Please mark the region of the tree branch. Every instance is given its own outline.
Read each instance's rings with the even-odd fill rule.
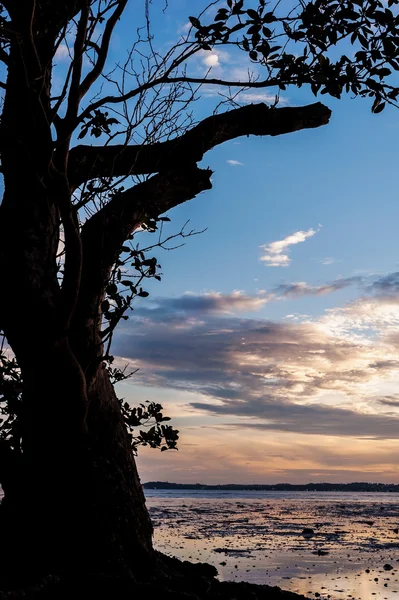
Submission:
[[[132,146],[117,145],[113,146],[91,146],[81,145],[71,149],[69,156],[68,171],[70,184],[74,189],[89,179],[100,177],[114,177],[161,172],[176,168],[176,165],[195,163],[201,160],[206,152],[218,145],[244,135],[273,136],[289,133],[307,128],[314,128],[328,123],[331,115],[331,110],[321,103],[317,103],[302,107],[271,108],[261,103],[246,106],[206,118],[193,128],[181,136],[169,141],[150,145]]]
[[[208,169],[201,169],[193,164],[187,168],[177,171],[171,171],[155,175],[146,181],[115,195],[103,208],[86,221],[82,229],[82,240],[84,251],[90,249],[90,253],[93,253],[93,244],[99,235],[101,239],[101,247],[96,250],[97,261],[106,264],[107,268],[113,265],[121,246],[128,236],[145,220],[149,217],[156,217],[170,209],[193,198],[201,192],[212,188],[210,178],[213,172]]]
[[[80,100],[84,96],[101,74],[102,72],[108,55],[109,47],[113,31],[117,22],[121,16],[127,4],[128,0],[119,0],[118,5],[106,24],[102,38],[101,45],[98,49],[98,55],[97,60],[92,70],[85,77],[80,86]]]
[[[83,369],[86,371],[95,354],[97,341],[93,336],[98,335],[98,326],[101,320],[101,305],[105,288],[110,276],[111,270],[119,255],[121,247],[129,234],[139,227],[142,222],[150,217],[158,216],[173,207],[192,199],[201,192],[212,188],[210,178],[213,171],[201,169],[192,165],[182,171],[172,171],[155,175],[145,182],[139,184],[121,193],[116,194],[113,199],[83,225],[81,235],[83,255],[82,275],[78,299],[71,330],[74,350]]]
[[[2,4],[7,11],[11,18],[12,19],[13,19],[20,14],[21,10],[21,8],[20,3],[16,3],[12,0],[2,0],[1,4]]]
[[[5,50],[4,48],[0,47],[0,61],[1,61],[8,66],[10,64],[10,60],[9,55]]]
[[[71,202],[70,192],[68,182],[65,174],[59,172],[52,166],[51,173],[55,189],[54,197],[60,214],[64,232],[65,254],[64,274],[60,294],[57,300],[56,324],[59,332],[65,332],[68,330],[78,297],[78,291],[80,286],[82,265],[82,247],[77,216],[76,211]]]
[[[63,121],[64,122],[69,134],[71,130],[70,126],[75,119],[79,108],[80,98],[80,84],[85,46],[87,26],[88,26],[89,12],[89,5],[87,1],[83,7],[82,5],[81,15],[77,27],[74,49],[72,73],[66,115]]]
[[[81,146],[71,150],[69,166],[69,183],[76,186],[90,178],[99,176],[108,177],[131,174],[159,172],[148,180],[122,192],[117,192],[109,202],[83,225],[81,234],[83,262],[80,290],[71,328],[72,345],[82,368],[89,371],[102,343],[98,337],[101,321],[101,305],[113,265],[118,259],[121,247],[130,234],[144,221],[158,216],[177,205],[193,198],[200,192],[211,188],[210,178],[212,171],[199,169],[196,164],[208,150],[228,140],[244,135],[277,135],[311,127],[317,127],[328,122],[332,111],[318,103],[307,107],[270,108],[263,104],[250,105],[209,117],[179,138],[164,143],[137,147],[133,146],[93,147]]]
[[[75,125],[76,128],[79,123],[90,117],[92,112],[101,107],[108,104],[115,104],[125,102],[139,95],[148,90],[160,85],[182,83],[186,83],[200,85],[207,84],[214,85],[218,85],[226,87],[236,87],[261,89],[269,87],[275,87],[284,82],[278,78],[269,79],[258,81],[248,81],[244,82],[236,81],[229,81],[212,78],[197,78],[184,76],[170,77],[165,75],[161,77],[145,83],[124,94],[117,96],[107,96],[92,103],[80,114]],[[292,84],[296,82],[291,81],[288,83]]]

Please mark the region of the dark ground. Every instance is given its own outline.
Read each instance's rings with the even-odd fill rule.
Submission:
[[[202,563],[195,564],[181,561],[158,554],[158,573],[150,580],[138,581],[131,577],[116,576],[93,574],[77,577],[70,576],[62,578],[57,576],[49,576],[30,588],[4,592],[0,592],[0,600],[74,600],[80,598],[87,600],[133,600],[137,598],[143,599],[176,600],[300,600],[306,597],[289,592],[285,592],[279,588],[245,583],[227,582],[220,582],[215,578],[217,571],[213,566]]]

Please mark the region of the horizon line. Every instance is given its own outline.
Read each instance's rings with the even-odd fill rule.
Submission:
[[[234,486],[249,487],[247,486],[256,487],[265,487],[288,486],[298,487],[317,486],[323,485],[334,486],[364,485],[375,486],[399,486],[399,483],[390,482],[392,483],[359,481],[347,482],[323,482],[293,483],[287,482],[271,483],[206,483],[194,482],[196,483],[182,482],[156,481],[149,481],[142,484],[143,486],[152,484],[188,486],[220,487]]]

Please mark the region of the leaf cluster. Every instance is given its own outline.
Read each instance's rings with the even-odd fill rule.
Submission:
[[[120,123],[115,117],[109,117],[108,111],[102,111],[99,109],[95,110],[93,115],[86,119],[82,125],[81,130],[78,136],[78,139],[83,139],[88,133],[98,139],[102,134],[111,135],[111,126]]]
[[[146,401],[145,403],[133,408],[126,402],[120,401],[122,414],[131,437],[133,450],[137,455],[137,450],[140,445],[154,448],[158,448],[162,451],[173,449],[177,450],[177,442],[179,438],[179,431],[175,429],[170,425],[164,425],[165,422],[170,421],[170,417],[164,416],[162,412],[163,406],[157,403]],[[150,427],[146,430],[140,429],[138,435],[134,435],[135,428],[140,427]]]
[[[158,241],[146,247],[142,247],[138,244],[133,244],[134,234],[130,235],[120,248],[118,257],[115,263],[106,288],[106,295],[101,304],[101,310],[103,317],[103,326],[101,334],[103,344],[107,344],[104,356],[100,359],[112,363],[114,358],[110,353],[110,349],[114,331],[121,320],[127,320],[129,311],[133,310],[133,305],[136,298],[147,298],[150,293],[143,288],[143,281],[154,279],[160,282],[162,277],[161,266],[155,256],[149,254],[156,248],[167,250],[175,249],[183,245],[185,238],[190,237],[202,232],[186,229],[187,223],[185,223],[179,232],[165,237],[163,235],[163,224],[170,221],[169,217],[147,216],[141,223],[141,230],[152,233],[158,232]],[[182,239],[183,243],[171,245],[176,239]]]
[[[276,86],[283,91],[290,85],[300,86],[309,84],[314,95],[325,94],[338,98],[345,92],[358,96],[366,96],[373,98],[372,111],[377,113],[382,111],[386,103],[395,104],[399,93],[399,87],[388,80],[394,71],[399,71],[399,14],[391,10],[398,5],[398,0],[389,0],[388,5],[381,0],[316,0],[306,3],[301,2],[283,14],[280,2],[273,4],[264,0],[258,0],[256,8],[247,8],[248,0],[227,0],[227,8],[218,8],[212,23],[205,23],[194,17],[189,17],[195,32],[195,37],[204,49],[210,50],[219,45],[232,44],[247,52],[252,62],[263,65],[267,74],[263,84]],[[354,46],[354,50],[336,58],[335,48],[339,43],[341,47],[345,44]]]
[[[0,348],[0,441],[7,442],[11,449],[19,452],[21,443],[21,423],[22,391],[22,382],[21,371],[15,358],[9,354],[6,348],[6,343],[4,334],[0,331],[0,337],[1,341]]]

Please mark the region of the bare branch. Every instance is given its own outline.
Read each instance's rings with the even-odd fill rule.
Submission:
[[[102,73],[108,54],[111,39],[114,28],[126,7],[128,0],[119,0],[118,4],[114,12],[108,20],[102,37],[101,45],[98,49],[98,55],[97,60],[93,68],[86,76],[80,86],[79,95],[81,100],[88,91]]]
[[[162,172],[182,164],[195,163],[201,160],[206,152],[218,145],[244,135],[273,136],[284,134],[307,128],[314,128],[328,123],[331,113],[330,109],[320,103],[317,103],[302,107],[271,108],[262,103],[242,107],[220,114],[210,116],[179,137],[160,143],[135,146],[118,145],[101,147],[81,145],[71,149],[69,157],[69,180],[72,187],[76,188],[87,180],[99,177],[114,177]]]
[[[66,129],[70,130],[70,125],[76,118],[79,109],[80,97],[80,85],[87,30],[89,14],[89,3],[88,0],[82,8],[80,18],[77,27],[76,37],[74,47],[73,66],[72,71],[70,88],[68,98],[68,106],[64,122]]]
[[[93,111],[105,105],[125,102],[148,90],[160,85],[182,83],[201,85],[207,84],[212,85],[217,85],[227,87],[240,87],[261,89],[269,87],[276,87],[281,83],[281,79],[276,78],[257,81],[229,81],[212,78],[199,78],[184,76],[171,77],[164,76],[148,82],[124,94],[117,96],[107,96],[92,103],[82,112],[77,121],[75,127],[90,116]]]
[[[101,235],[101,253],[97,255],[97,260],[107,263],[112,258],[108,265],[112,265],[123,242],[139,225],[149,217],[157,217],[168,210],[195,197],[200,192],[211,189],[210,177],[213,171],[206,169],[201,169],[193,164],[183,170],[170,171],[155,175],[146,181],[138,184],[128,190],[118,193],[99,211],[84,224],[82,230],[82,239],[83,245],[90,237],[90,249],[96,236]]]

